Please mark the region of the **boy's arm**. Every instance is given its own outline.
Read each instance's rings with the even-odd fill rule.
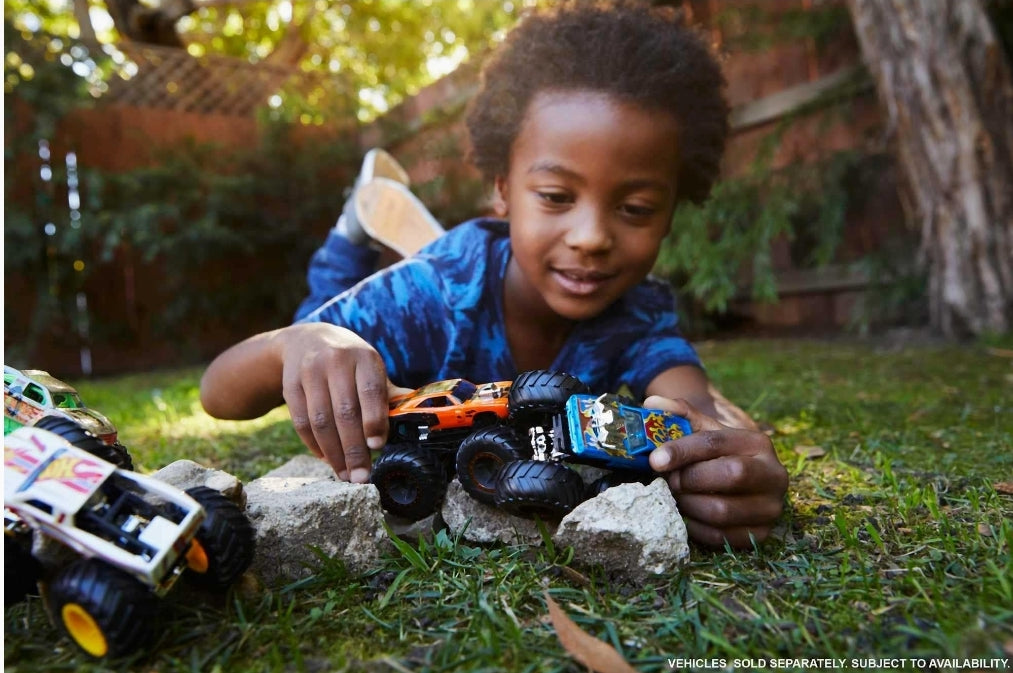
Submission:
[[[699,410],[713,417],[728,427],[750,430],[759,430],[756,424],[747,413],[724,397],[711,383],[702,369],[691,365],[670,368],[658,375],[648,386],[646,392],[648,396],[657,395],[671,399],[683,398],[690,402]]]
[[[232,420],[246,420],[259,417],[285,402],[281,394],[281,359],[278,350],[281,329],[253,336],[231,347],[216,357],[203,374],[200,386],[201,403],[208,414],[216,418]]]
[[[308,323],[294,325],[254,336],[226,350],[211,363],[201,380],[201,403],[211,416],[235,420],[255,418],[286,402],[297,433],[310,450],[328,461],[342,479],[363,483],[368,482],[371,460],[370,449],[384,446],[387,433],[388,394],[399,392],[388,380],[383,362],[376,350],[360,337],[346,328],[324,323]]]
[[[295,314],[295,320],[302,320],[337,295],[351,288],[376,270],[379,252],[368,246],[351,244],[345,237],[332,228],[323,244],[311,257],[307,273],[308,296],[302,301]]]
[[[769,438],[761,432],[747,414],[729,401],[711,385],[702,369],[688,365],[670,368],[660,374],[648,385],[645,406],[670,411],[686,417],[693,427],[693,434],[664,444],[651,454],[651,467],[665,476],[684,516],[689,534],[700,543],[721,547],[726,542],[737,548],[749,548],[752,538],[759,542],[767,537],[781,512],[788,481],[787,472],[778,459]]]

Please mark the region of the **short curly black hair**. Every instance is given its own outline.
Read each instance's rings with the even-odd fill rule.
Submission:
[[[466,121],[471,143],[470,159],[488,181],[508,173],[511,150],[532,99],[543,91],[595,91],[653,110],[672,113],[678,121],[680,161],[677,177],[678,200],[704,201],[718,175],[728,130],[728,105],[724,96],[725,81],[718,63],[697,31],[684,25],[681,14],[669,8],[625,0],[605,2],[578,0],[564,3],[552,11],[532,14],[521,20],[483,67],[480,88],[470,105]]]

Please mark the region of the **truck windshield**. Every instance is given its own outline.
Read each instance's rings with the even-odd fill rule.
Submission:
[[[472,398],[477,389],[476,385],[466,380],[460,380],[454,387],[452,391],[453,395],[463,402]]]
[[[52,393],[53,405],[57,408],[71,408],[73,409],[85,407],[78,395],[72,393],[60,392]]]

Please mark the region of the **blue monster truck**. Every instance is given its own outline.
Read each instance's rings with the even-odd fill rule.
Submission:
[[[632,481],[648,482],[656,476],[648,462],[648,455],[661,444],[691,433],[692,429],[685,418],[660,410],[643,408],[627,397],[612,394],[592,395],[580,380],[561,372],[536,370],[522,374],[512,385],[510,403],[510,421],[518,432],[526,430],[529,445],[522,450],[529,458],[504,462],[496,473],[494,503],[514,515],[558,519],[583,501],[616,484]],[[584,464],[612,470],[586,488],[579,474],[564,463]]]

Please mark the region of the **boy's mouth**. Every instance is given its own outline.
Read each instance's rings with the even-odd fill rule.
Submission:
[[[551,271],[557,282],[564,290],[572,294],[586,296],[596,292],[608,281],[613,278],[615,274],[589,269],[571,268],[552,268]]]

